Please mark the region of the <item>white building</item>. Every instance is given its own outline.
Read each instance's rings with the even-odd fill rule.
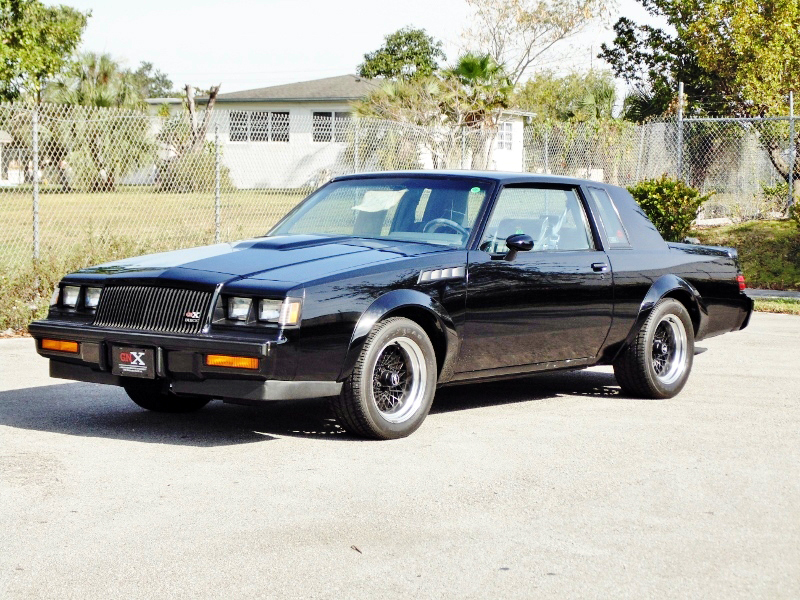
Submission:
[[[351,102],[365,98],[378,84],[374,81],[351,74],[315,80],[220,94],[217,96],[213,124],[208,133],[211,140],[217,132],[224,147],[222,163],[228,167],[233,184],[239,188],[294,188],[316,183],[334,174],[347,147],[351,115]],[[511,111],[501,117],[500,129],[494,141],[490,168],[518,172],[523,169],[523,132],[524,114]],[[154,108],[166,103],[172,113],[182,110],[180,99],[152,99],[147,101]],[[434,167],[432,155],[421,148],[420,157],[425,168]],[[207,102],[207,98],[198,98],[197,103],[201,106]],[[369,169],[370,165],[363,164],[362,169]]]

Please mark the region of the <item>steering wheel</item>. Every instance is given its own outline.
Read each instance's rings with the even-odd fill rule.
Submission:
[[[436,218],[426,223],[422,230],[423,233],[435,232],[442,227],[450,228],[465,237],[469,237],[469,232],[462,226],[453,220],[445,218]]]

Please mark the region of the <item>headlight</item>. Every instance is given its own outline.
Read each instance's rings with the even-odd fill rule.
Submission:
[[[247,320],[249,316],[252,304],[252,298],[232,297],[228,299],[228,318],[234,320]]]
[[[100,296],[103,288],[95,287],[89,287],[86,289],[85,300],[85,307],[93,309],[97,307],[99,302]]]
[[[76,307],[80,291],[80,287],[76,286],[65,286],[63,289],[63,298],[62,302],[64,306],[72,308]]]
[[[54,306],[58,304],[58,300],[60,295],[60,288],[57,284],[51,296],[50,303],[51,306]]]
[[[282,301],[280,300],[266,299],[259,300],[259,320],[270,322],[278,322],[281,315]]]

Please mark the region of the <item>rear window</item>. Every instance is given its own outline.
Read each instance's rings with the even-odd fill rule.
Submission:
[[[630,247],[630,242],[627,233],[616,208],[607,192],[603,189],[590,187],[589,190],[597,206],[600,213],[599,215],[605,229],[608,243],[610,247],[615,248]]]

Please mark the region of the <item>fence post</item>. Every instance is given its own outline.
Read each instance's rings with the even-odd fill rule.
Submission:
[[[790,123],[789,148],[789,167],[788,190],[788,205],[790,209],[793,205],[794,201],[793,187],[794,183],[794,175],[796,156],[795,129],[794,108],[793,92],[789,91]]]
[[[220,159],[219,136],[219,124],[215,124],[215,135],[214,139],[215,159],[215,239],[214,237],[215,243],[220,243],[221,225],[221,211],[220,188]]]
[[[544,137],[545,144],[544,153],[544,170],[546,174],[550,174],[549,161],[549,124],[545,124]]]
[[[679,180],[683,180],[683,129],[684,125],[683,120],[683,91],[684,89],[683,82],[679,82],[677,117],[678,140],[677,157],[677,177]]]
[[[645,130],[645,124],[640,124],[639,126],[641,131],[640,138],[637,160],[635,178],[635,184],[640,180],[641,168],[641,163],[642,159],[644,142]]]
[[[39,156],[38,123],[38,105],[35,105],[32,113],[32,170],[33,192],[33,259],[35,263],[40,257],[40,234],[39,211]]]
[[[354,172],[358,172],[360,168],[360,164],[359,147],[360,143],[359,136],[359,123],[358,119],[353,119],[354,127]]]
[[[460,129],[461,145],[460,168],[463,169],[465,168],[464,163],[465,163],[466,147],[465,127],[462,125]]]

